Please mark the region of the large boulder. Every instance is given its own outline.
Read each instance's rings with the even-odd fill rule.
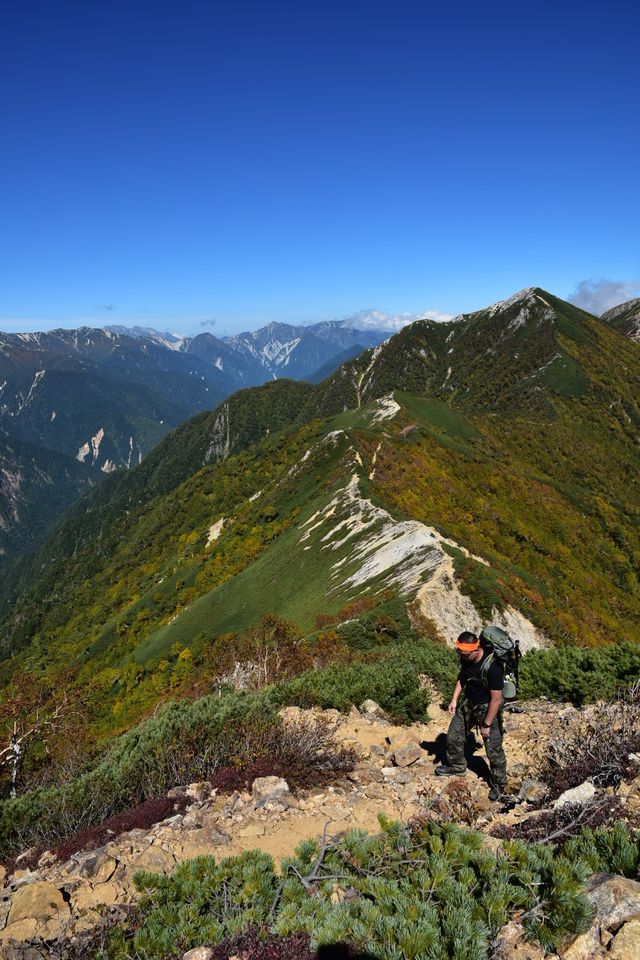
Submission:
[[[609,874],[596,874],[587,882],[587,896],[595,915],[590,929],[567,942],[557,951],[563,960],[602,960],[614,957],[618,960],[638,960],[639,952],[628,952],[636,944],[640,926],[640,882]],[[617,940],[616,954],[611,953]]]
[[[274,776],[268,776],[255,779],[252,785],[252,796],[254,801],[257,805],[261,806],[270,801],[275,800],[286,795],[290,792],[287,781],[282,778]]]

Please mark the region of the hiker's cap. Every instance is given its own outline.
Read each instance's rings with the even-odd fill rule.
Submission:
[[[467,631],[460,634],[456,642],[456,649],[462,653],[470,653],[476,651],[480,646],[480,640],[472,633]]]

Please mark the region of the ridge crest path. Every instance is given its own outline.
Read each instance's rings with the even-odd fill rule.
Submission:
[[[184,814],[175,815],[147,830],[131,830],[96,850],[78,852],[63,864],[45,852],[35,870],[17,869],[7,877],[0,866],[0,881],[3,885],[0,903],[0,952],[35,938],[66,938],[94,927],[100,921],[99,905],[113,906],[131,903],[135,898],[132,875],[139,870],[169,873],[178,862],[202,855],[212,855],[219,859],[254,849],[270,854],[276,863],[293,854],[300,842],[309,838],[320,839],[326,829],[329,836],[356,828],[376,833],[379,813],[405,823],[413,817],[428,812],[442,820],[451,819],[484,832],[525,818],[533,812],[526,802],[506,811],[488,800],[488,784],[477,774],[485,772],[482,748],[474,753],[473,769],[464,780],[436,778],[435,774],[450,716],[438,702],[430,704],[428,722],[401,727],[391,724],[373,701],[365,701],[360,711],[355,708],[346,716],[334,710],[283,708],[283,719],[297,721],[321,716],[335,724],[335,740],[356,750],[358,760],[354,771],[336,784],[292,794],[279,785],[269,800],[268,785],[256,780],[253,791],[218,796],[207,782],[174,789],[174,795],[186,795],[192,802]],[[507,714],[505,720],[510,792],[517,794],[525,779],[534,777],[552,733],[583,711],[567,705],[529,701],[521,714]],[[486,844],[494,850],[501,842],[488,834]],[[636,801],[640,813],[640,779],[636,779]]]

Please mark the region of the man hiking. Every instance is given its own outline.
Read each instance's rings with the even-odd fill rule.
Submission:
[[[473,633],[467,631],[460,634],[456,643],[456,648],[460,658],[460,670],[448,711],[452,718],[447,735],[446,763],[436,768],[435,773],[440,776],[463,776],[466,772],[465,744],[468,735],[474,727],[478,727],[484,743],[491,771],[491,787],[488,798],[493,801],[500,799],[506,783],[506,759],[502,744],[503,734],[502,711],[504,680],[504,668],[498,657],[494,657],[483,671],[483,666],[491,654]]]

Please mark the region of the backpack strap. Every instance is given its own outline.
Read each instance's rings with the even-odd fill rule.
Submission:
[[[493,650],[487,657],[482,665],[481,670],[481,676],[483,684],[487,690],[489,690],[488,675],[489,670],[494,661],[496,656]]]

